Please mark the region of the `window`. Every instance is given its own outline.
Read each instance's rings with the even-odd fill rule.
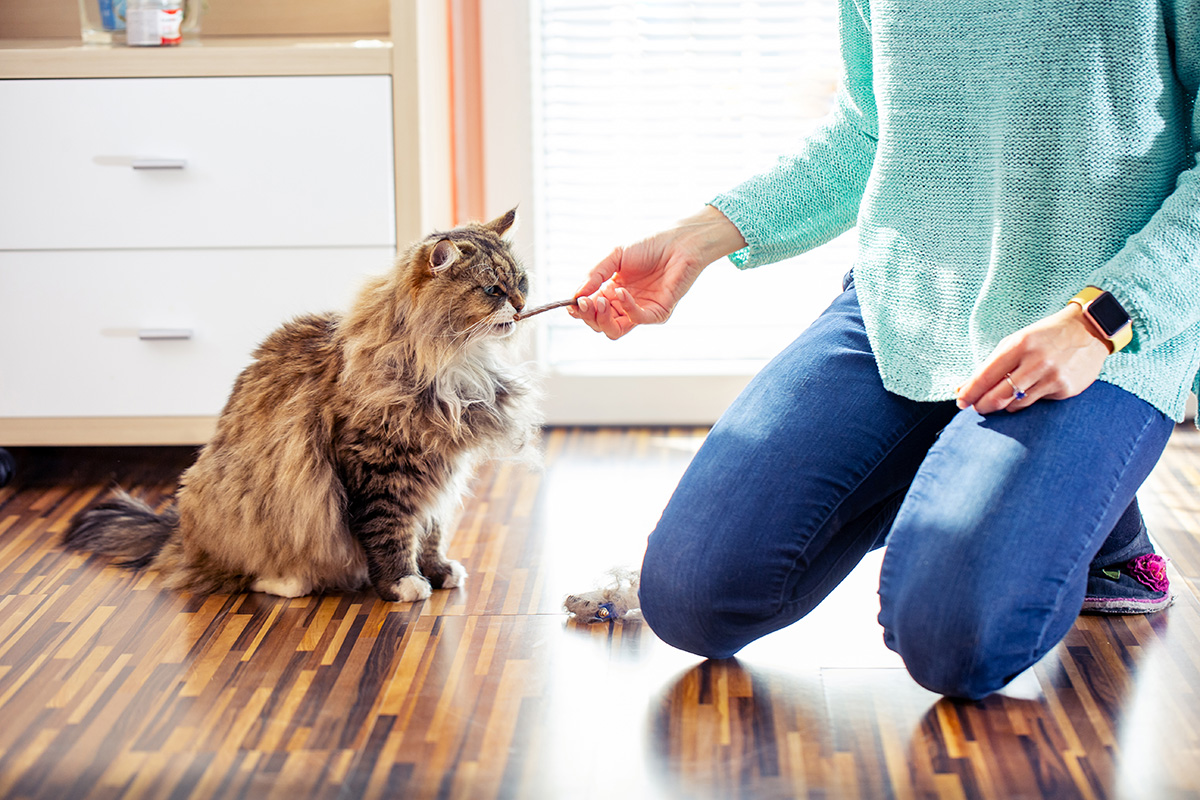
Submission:
[[[575,0],[531,0],[528,6],[531,138],[530,189],[535,199],[532,248],[537,302],[571,295],[588,270],[614,247],[647,235],[694,211],[720,191],[767,167],[796,144],[828,112],[840,69],[835,4],[822,0],[740,2],[656,0],[592,3]],[[538,353],[558,394],[576,403],[639,408],[624,419],[580,411],[565,414],[574,421],[691,422],[714,418],[747,378],[795,337],[828,304],[850,264],[852,233],[793,261],[742,272],[724,260],[708,268],[665,326],[643,326],[615,343],[562,314],[544,315]],[[489,142],[506,123],[504,100],[493,95],[498,52],[510,47],[502,26],[514,23],[484,6],[486,103]],[[496,177],[488,176],[488,195],[499,197]],[[488,167],[510,154],[496,152],[487,156]]]

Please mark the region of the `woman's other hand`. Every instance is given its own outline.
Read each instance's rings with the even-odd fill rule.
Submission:
[[[1069,304],[1063,309],[1003,339],[985,364],[958,390],[957,403],[960,408],[974,407],[982,415],[1003,409],[1014,413],[1042,399],[1065,399],[1079,394],[1096,380],[1109,353],[1108,343],[1087,324],[1077,304]],[[1025,395],[1018,398],[1018,390]]]

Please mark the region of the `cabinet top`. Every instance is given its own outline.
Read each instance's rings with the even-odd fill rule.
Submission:
[[[77,40],[0,40],[0,79],[33,78],[172,77],[311,75],[391,74],[393,45],[389,40],[315,37],[200,37],[172,47],[141,48],[118,45],[83,44]]]

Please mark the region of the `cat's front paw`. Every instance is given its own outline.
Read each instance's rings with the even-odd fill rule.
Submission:
[[[441,588],[448,589],[464,586],[469,574],[458,561],[451,560],[447,561],[448,573],[444,575],[441,584]]]
[[[286,578],[268,578],[260,577],[251,584],[250,591],[264,593],[286,598],[295,598],[307,595],[311,590],[310,583],[298,577]]]
[[[459,562],[439,557],[436,561],[423,561],[420,565],[421,572],[430,582],[435,589],[449,589],[464,586],[468,575],[467,571]]]
[[[420,575],[406,575],[396,583],[386,588],[380,587],[378,591],[382,598],[391,602],[412,602],[429,598],[432,592],[430,582]]]

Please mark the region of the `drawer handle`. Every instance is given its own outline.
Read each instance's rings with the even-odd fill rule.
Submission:
[[[181,170],[185,168],[187,163],[185,159],[134,158],[131,162],[132,168],[136,170]]]
[[[193,336],[193,331],[190,329],[140,329],[138,332],[138,339],[145,341],[159,341],[190,340]]]

